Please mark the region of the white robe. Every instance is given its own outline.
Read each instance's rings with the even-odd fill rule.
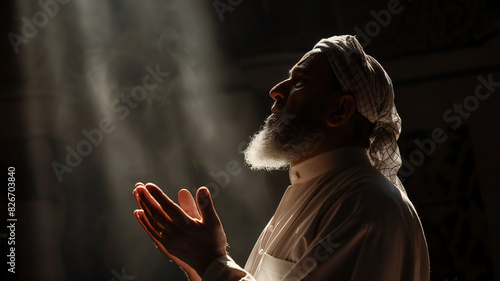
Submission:
[[[319,155],[291,167],[290,172],[291,184],[286,191],[274,215],[258,239],[243,270],[228,256],[222,256],[212,262],[203,275],[204,281],[228,281],[243,280],[260,281],[289,280],[351,280],[390,281],[394,280],[414,281],[429,280],[429,259],[425,237],[416,211],[406,194],[397,188],[370,164],[365,148],[345,147]]]

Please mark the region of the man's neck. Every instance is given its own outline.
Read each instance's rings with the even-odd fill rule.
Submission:
[[[354,144],[353,145],[333,146],[324,146],[319,148],[308,154],[302,158],[296,161],[291,163],[290,166],[293,167],[293,166],[312,158],[318,155],[325,153],[334,149],[337,149],[343,147],[352,146],[356,146],[363,147],[362,145]]]
[[[334,149],[336,148],[332,147],[328,147],[322,146],[324,147],[321,147],[308,154],[300,159],[296,161],[291,163],[291,167],[307,160],[321,154]]]

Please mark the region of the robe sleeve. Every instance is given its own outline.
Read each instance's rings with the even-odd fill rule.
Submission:
[[[208,267],[202,277],[202,281],[255,281],[254,277],[249,273],[242,268],[228,255],[224,255],[214,260]]]

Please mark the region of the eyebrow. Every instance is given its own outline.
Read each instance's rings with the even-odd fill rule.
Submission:
[[[289,70],[289,77],[291,77],[293,72],[297,72],[308,77],[310,76],[309,73],[305,67],[301,66],[296,66]]]

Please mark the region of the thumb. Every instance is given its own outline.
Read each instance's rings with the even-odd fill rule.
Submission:
[[[213,225],[220,224],[220,221],[218,216],[213,205],[213,202],[211,198],[209,190],[205,187],[202,187],[198,189],[197,194],[197,202],[198,208],[200,211],[203,222],[204,222],[209,225]]]

